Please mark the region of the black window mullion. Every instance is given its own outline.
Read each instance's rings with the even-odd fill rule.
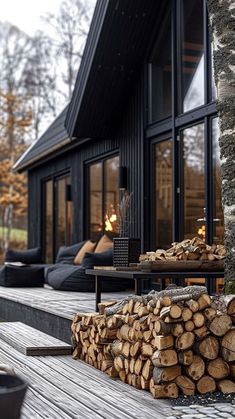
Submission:
[[[211,61],[210,52],[209,37],[208,18],[208,14],[207,9],[206,0],[204,0],[203,5],[204,12],[203,15],[204,23],[203,21],[204,51],[204,90],[205,104],[209,103],[211,99],[211,93],[210,95],[211,89]]]
[[[212,138],[212,128],[211,123],[212,119],[207,117],[205,119],[205,140],[206,138],[205,145],[206,148],[205,153],[206,158],[205,165],[205,179],[206,183],[205,187],[206,193],[206,243],[213,243],[213,220],[214,216],[213,212],[213,161]]]

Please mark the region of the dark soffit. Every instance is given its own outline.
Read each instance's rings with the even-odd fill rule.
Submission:
[[[145,58],[151,44],[152,37],[161,21],[161,16],[169,1],[151,0],[98,0],[96,6],[74,90],[66,118],[65,124],[71,138],[90,137],[97,138],[103,136],[111,131],[122,113],[123,107],[128,99],[134,82],[142,67]]]

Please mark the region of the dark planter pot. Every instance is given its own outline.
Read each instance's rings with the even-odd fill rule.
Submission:
[[[18,376],[5,374],[1,374],[0,377],[0,417],[6,419],[20,419],[20,414],[21,408],[25,395],[27,388],[27,383],[23,379]]]
[[[128,267],[130,263],[137,263],[139,262],[140,250],[140,239],[134,238],[117,237],[113,239],[114,244],[113,251],[113,266],[116,267]]]

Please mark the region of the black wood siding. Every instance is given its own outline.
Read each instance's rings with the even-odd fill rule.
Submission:
[[[143,212],[144,192],[143,180],[144,178],[144,132],[143,109],[143,99],[142,76],[134,89],[129,102],[123,112],[122,122],[118,130],[113,134],[113,138],[109,138],[92,140],[82,146],[78,146],[71,151],[69,151],[58,157],[54,158],[37,168],[29,170],[29,246],[34,247],[42,243],[42,184],[43,180],[49,177],[67,169],[71,169],[71,175],[74,209],[73,238],[73,242],[79,241],[85,238],[84,218],[86,209],[85,204],[85,193],[87,189],[85,174],[85,165],[92,159],[100,158],[108,153],[118,151],[120,152],[120,164],[128,167],[128,187],[129,191],[133,191],[134,207],[134,215],[129,234],[133,237],[141,237],[143,245],[144,241],[144,216]]]

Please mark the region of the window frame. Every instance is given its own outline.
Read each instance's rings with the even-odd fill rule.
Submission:
[[[119,156],[119,168],[120,166],[120,154],[119,150],[115,150],[102,156],[97,157],[85,162],[85,209],[86,207],[84,220],[85,222],[85,239],[90,239],[90,232],[91,234],[90,225],[90,173],[89,168],[93,165],[101,163],[101,192],[102,196],[101,201],[102,226],[102,231],[101,229],[100,234],[101,235],[105,233],[104,217],[105,213],[105,181],[104,177],[105,167],[105,161]],[[119,177],[119,171],[118,174]]]

